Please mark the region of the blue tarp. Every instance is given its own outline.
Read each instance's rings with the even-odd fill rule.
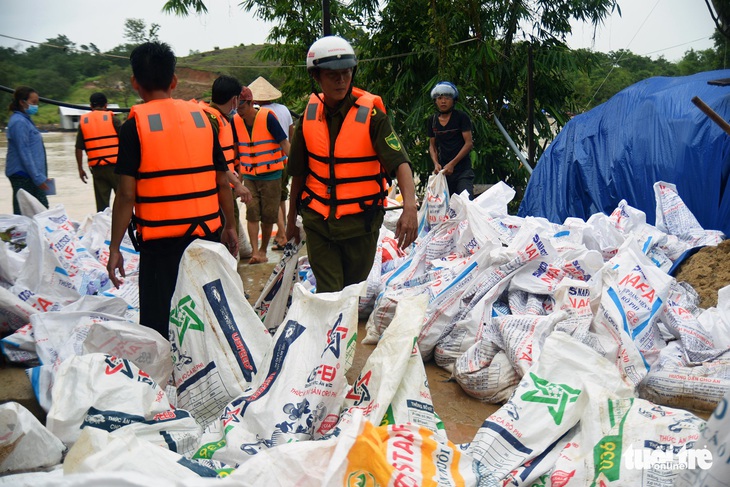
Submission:
[[[655,200],[652,186],[657,181],[675,183],[680,197],[706,230],[720,230],[730,237],[730,193],[727,189],[730,170],[730,136],[690,101],[697,96],[725,120],[730,120],[730,87],[708,85],[707,81],[730,78],[730,70],[720,70],[683,77],[655,77],[637,83],[621,91],[605,103],[570,120],[541,157],[531,177],[518,212],[519,216],[541,216],[560,224],[568,217],[578,217],[586,220],[596,212],[611,213],[622,199],[646,213],[648,223],[655,224]]]

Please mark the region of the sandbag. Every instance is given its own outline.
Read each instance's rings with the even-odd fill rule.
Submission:
[[[271,342],[271,336],[245,298],[241,280],[236,271],[235,260],[221,244],[198,239],[189,245],[181,260],[175,291],[171,299],[170,331],[173,365],[173,381],[177,391],[177,407],[188,410],[203,428],[216,419],[230,401],[240,395],[251,383]]]
[[[61,441],[42,425],[31,412],[17,402],[0,403],[0,474],[38,468],[50,467],[60,463],[64,452],[66,448]]]

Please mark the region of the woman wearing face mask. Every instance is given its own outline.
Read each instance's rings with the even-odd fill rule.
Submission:
[[[35,196],[47,209],[49,205],[45,192],[49,190],[48,186],[46,153],[41,135],[30,118],[38,112],[39,95],[33,88],[22,86],[15,90],[9,109],[12,113],[9,120],[6,131],[8,145],[5,174],[10,181],[13,192],[13,214],[21,214],[17,198],[17,193],[21,188]]]

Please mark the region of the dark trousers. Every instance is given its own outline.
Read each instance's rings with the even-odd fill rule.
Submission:
[[[19,204],[17,198],[17,194],[20,189],[23,189],[35,197],[41,204],[47,208],[49,207],[48,199],[44,191],[34,184],[33,181],[29,178],[21,176],[8,176],[9,181],[10,181],[13,193],[13,213],[17,215],[21,215]]]
[[[383,220],[382,210],[366,225],[362,215],[350,215],[334,221],[325,220],[313,211],[305,210],[302,215],[306,237],[307,253],[309,262],[316,281],[316,293],[341,291],[346,286],[366,280],[372,267],[377,246],[380,226]]]
[[[475,174],[472,169],[467,169],[456,173],[455,173],[446,177],[450,196],[451,195],[456,194],[460,194],[462,191],[467,190],[471,199],[473,199],[474,194],[473,183],[474,185]]]
[[[194,241],[195,237],[185,238],[168,238],[140,242],[139,291],[140,324],[156,330],[165,338],[169,338],[169,318],[172,305],[171,300],[175,290],[180,262],[183,255],[188,245]],[[220,242],[220,231],[206,240]]]
[[[100,212],[109,206],[110,198],[112,190],[116,193],[120,176],[114,173],[115,165],[98,165],[90,168],[92,174],[96,205],[97,212]]]

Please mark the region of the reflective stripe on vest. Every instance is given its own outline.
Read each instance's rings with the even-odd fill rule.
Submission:
[[[197,104],[180,100],[166,99],[153,101],[131,107],[130,116],[135,118],[141,147],[141,158],[137,181],[134,219],[138,231],[144,240],[194,235],[207,236],[218,230],[222,225],[219,213],[218,189],[212,155],[213,131],[207,116]]]
[[[228,118],[222,114],[219,110],[201,101],[202,102],[198,102],[201,106],[208,114],[213,115],[218,123],[218,139],[222,149],[228,169],[235,173],[238,173],[238,161],[236,155],[236,151],[233,133],[233,128]]]
[[[283,169],[286,163],[287,157],[283,152],[280,144],[273,139],[267,125],[268,114],[273,112],[266,108],[260,108],[254,120],[251,137],[241,116],[236,114],[233,118],[238,138],[240,170],[242,174],[258,175]]]
[[[355,104],[347,113],[332,150],[327,122],[323,112],[324,108],[319,98],[313,94],[305,111],[302,127],[309,157],[308,162],[309,172],[305,180],[301,198],[301,203],[328,219],[334,206],[336,218],[382,207],[386,192],[386,176],[370,138],[370,124],[373,108],[377,107],[384,111],[381,98],[353,87],[352,93],[358,98]]]
[[[94,167],[98,165],[116,164],[117,159],[119,141],[116,129],[113,123],[113,112],[109,111],[93,110],[90,112],[81,116],[79,126],[81,130],[89,166]]]

